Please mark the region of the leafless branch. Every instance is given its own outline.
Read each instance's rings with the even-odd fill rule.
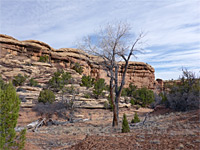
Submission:
[[[131,56],[132,56],[136,57],[134,52],[141,52],[142,49],[141,49],[137,46],[140,45],[141,40],[145,35],[142,31],[137,38],[131,43],[133,44],[128,44],[129,35],[130,27],[127,23],[120,22],[117,24],[107,24],[106,28],[101,28],[100,32],[96,35],[95,42],[92,42],[91,37],[89,37],[85,38],[85,43],[83,47],[84,50],[89,53],[97,56],[102,59],[101,64],[102,68],[106,71],[107,75],[110,79],[110,88],[111,86],[110,93],[114,108],[113,111],[114,116],[113,119],[113,123],[114,125],[118,125],[118,103],[121,93],[122,90],[125,83],[125,78],[127,70]],[[120,58],[124,60],[125,62],[123,66],[122,80],[118,89],[118,72],[119,66],[118,62]],[[115,88],[115,102],[114,100],[113,91],[114,91],[113,87],[116,87]]]

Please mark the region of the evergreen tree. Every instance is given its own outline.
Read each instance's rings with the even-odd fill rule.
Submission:
[[[142,107],[146,107],[146,105],[153,103],[155,98],[154,99],[154,94],[152,90],[150,90],[145,87],[142,88],[137,90],[136,93],[137,93],[136,100],[141,102],[142,103]]]
[[[105,79],[100,78],[100,79],[97,80],[94,84],[94,88],[93,93],[95,94],[96,98],[99,98],[100,94],[101,96],[103,91],[104,90],[106,85],[105,84]]]
[[[5,85],[4,89],[1,89],[0,87],[0,134],[1,132],[0,141],[0,149],[6,149],[4,150],[11,149],[21,149],[24,147],[25,137],[26,130],[24,130],[18,135],[19,139],[17,141],[17,138],[16,133],[14,128],[15,128],[17,123],[18,115],[20,104],[20,100],[17,94],[16,95],[16,91],[11,82],[10,84]]]
[[[21,74],[16,75],[18,76],[14,76],[13,81],[12,81],[14,86],[22,86],[26,80],[27,76],[25,74],[24,76]]]
[[[36,87],[38,86],[38,82],[35,80],[33,79],[35,78],[31,78],[29,81],[29,86]]]
[[[1,76],[0,77],[0,89],[3,89],[5,85],[5,84]]]
[[[140,122],[140,120],[137,114],[137,113],[136,111],[134,117],[131,122],[132,123],[136,123]]]
[[[48,103],[52,104],[55,100],[55,96],[53,92],[50,90],[46,89],[41,91],[40,92],[38,99],[38,103],[39,102],[45,103],[44,104],[48,102]]]
[[[55,72],[53,76],[48,82],[49,89],[50,88],[54,90],[52,91],[58,92],[58,91],[63,89],[65,85],[67,85],[69,82],[71,78],[71,74],[67,72],[64,72],[64,70],[57,70],[57,72]]]
[[[92,76],[87,76],[86,75],[82,76],[81,82],[82,80],[81,86],[83,86],[87,87],[87,89],[93,86],[94,82],[94,78],[90,77]]]
[[[77,73],[82,74],[83,72],[83,68],[79,63],[75,63],[75,64],[72,69],[74,69]]]
[[[122,129],[122,133],[126,133],[131,131],[130,130],[128,122],[126,116],[126,114],[123,115]]]

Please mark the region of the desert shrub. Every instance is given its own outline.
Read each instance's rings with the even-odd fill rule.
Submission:
[[[15,89],[11,83],[10,83],[6,85],[5,85],[3,89],[0,88],[0,134],[1,132],[0,141],[0,149],[6,149],[4,150],[11,149],[23,149],[25,142],[25,137],[26,131],[25,129],[23,130],[18,134],[16,134],[15,129],[17,123],[18,115],[20,104],[20,100],[17,94]]]
[[[98,79],[94,84],[94,88],[93,93],[97,99],[98,97],[99,99],[99,96],[103,94],[103,90],[105,89],[106,84],[105,83],[105,79],[99,78],[101,79]]]
[[[65,117],[66,109],[65,111],[65,106],[63,102],[64,101],[58,101],[60,102],[55,102],[51,104],[49,103],[38,103],[33,107],[33,111],[37,112],[39,116],[40,115],[44,116],[48,118],[49,117],[51,118],[53,114],[57,114],[58,116],[59,117],[67,119]]]
[[[13,81],[12,81],[14,86],[22,86],[26,80],[27,76],[24,76],[20,74],[16,75],[18,76],[14,76]]]
[[[83,68],[79,63],[75,63],[75,64],[72,69],[74,69],[77,73],[82,74],[83,72]]]
[[[50,90],[47,89],[45,90],[40,91],[39,97],[38,98],[38,102],[41,102],[45,104],[46,103],[50,103],[51,104],[55,101],[55,97],[54,93]]]
[[[134,117],[131,122],[132,123],[136,123],[140,122],[140,120],[138,116],[137,112],[135,112]]]
[[[160,94],[154,93],[154,97],[155,101],[152,103],[151,104],[151,108],[153,109],[158,105],[162,105],[166,102],[164,102],[165,100],[164,95],[166,94],[162,93],[158,93]]]
[[[58,91],[63,89],[63,87],[69,83],[71,78],[71,74],[67,72],[65,72],[62,70],[57,70],[57,72],[55,72],[53,76],[48,82],[48,87],[53,89],[54,91]]]
[[[91,95],[89,93],[85,93],[84,96],[86,98],[91,98]]]
[[[145,106],[154,102],[154,95],[153,91],[148,89],[144,87],[145,88],[138,89],[136,93],[137,93],[136,100],[141,102],[142,107],[147,107]]]
[[[123,115],[122,128],[122,133],[126,133],[131,131],[130,130],[128,122],[126,115],[126,114]]]
[[[3,89],[5,87],[5,83],[0,75],[0,89]]]
[[[107,97],[110,110],[113,111],[114,106],[113,105],[110,95]]]
[[[123,88],[121,94],[121,96],[127,96],[127,89],[129,88]]]
[[[65,87],[66,93],[73,94],[75,91],[76,93],[75,88],[72,84],[70,87],[66,87],[66,89]]]
[[[45,55],[42,56],[41,55],[38,61],[41,62],[49,62],[49,56]]]
[[[33,87],[37,87],[38,86],[38,82],[32,78],[29,80],[29,85]]]
[[[105,90],[109,92],[110,90],[110,86],[106,84],[105,86]]]
[[[94,78],[90,77],[92,76],[87,76],[86,75],[82,76],[81,82],[82,80],[81,86],[84,86],[88,88],[92,87],[94,83]]]
[[[161,96],[161,103],[165,103],[167,101],[167,97],[166,93],[162,92],[160,93],[159,94],[160,98]]]
[[[146,107],[146,105],[151,104],[153,101],[154,103],[154,95],[153,91],[150,90],[144,87],[140,89],[137,89],[137,86],[136,86],[131,83],[130,83],[128,88],[124,88],[122,91],[121,95],[124,96],[132,97],[131,98],[131,103],[132,105],[136,105],[136,104],[140,105],[144,107]]]
[[[131,83],[130,83],[128,88],[123,88],[121,95],[124,96],[132,97],[136,97],[136,94],[137,86],[136,86]]]
[[[131,105],[131,106],[135,105],[134,99],[132,97],[130,101]]]
[[[54,89],[58,91],[62,88],[63,84],[62,86],[61,75],[63,72],[64,71],[58,70],[56,71],[58,72],[55,72],[51,79],[48,81],[48,85],[49,87]]]
[[[126,104],[130,103],[130,102],[129,98],[125,97],[124,101]]]
[[[39,116],[40,115],[45,116],[47,118],[51,118],[53,114],[57,115],[57,117],[64,119],[68,119],[67,116],[68,110],[66,106],[68,101],[66,100],[67,101],[62,101],[51,103],[53,104],[47,103],[38,103],[33,107],[33,111],[37,112]]]
[[[104,107],[105,109],[109,109],[109,104],[106,100],[104,103]]]
[[[136,110],[138,110],[140,107],[141,109],[141,105],[137,104],[138,105],[135,105]]]
[[[166,94],[167,100],[166,98],[166,103],[168,106],[169,107],[177,111],[184,111],[196,109],[199,109],[200,105],[199,106],[200,88],[200,78],[197,78],[194,73],[191,72],[186,70],[183,70],[183,74],[181,78],[180,77],[180,82],[175,82],[170,86],[168,86],[169,92],[165,92],[168,94]]]
[[[63,72],[61,76],[61,83],[65,85],[69,84],[70,81],[72,77],[70,73],[66,72]]]

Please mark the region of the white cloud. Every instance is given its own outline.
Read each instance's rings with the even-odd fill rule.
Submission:
[[[50,0],[1,0],[0,17],[0,31],[1,33],[10,35],[20,40],[33,39],[44,41],[55,48],[68,47],[74,46],[74,42],[84,36],[92,33],[101,25],[109,21],[116,20],[125,20],[131,24],[133,32],[137,33],[142,30],[148,33],[145,40],[147,40],[148,46],[145,55],[139,55],[137,60],[147,62],[156,68],[156,76],[167,79],[167,77],[172,76],[176,78],[177,74],[172,72],[177,70],[183,66],[191,68],[193,67],[200,71],[199,57],[200,53],[200,4],[200,0],[157,0],[149,1],[143,0],[139,1],[121,0],[75,0],[71,1],[65,0],[54,1]],[[164,71],[161,71],[164,67],[168,68]],[[173,68],[175,70],[170,70],[169,68]],[[187,51],[185,48],[187,45]],[[162,49],[158,49],[159,46]]]

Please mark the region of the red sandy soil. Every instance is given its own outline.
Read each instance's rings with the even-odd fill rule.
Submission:
[[[120,109],[120,124],[118,128],[112,128],[112,113],[110,110],[96,109],[80,109],[76,112],[76,116],[80,117],[84,119],[89,119],[88,121],[82,122],[71,123],[64,125],[41,126],[36,133],[31,130],[28,130],[26,135],[27,139],[25,147],[26,150],[41,150],[45,149],[60,150],[115,150],[119,149],[120,150],[145,149],[143,150],[150,149],[166,150],[177,149],[196,150],[200,149],[200,122],[199,118],[200,110],[191,111],[187,112],[172,112],[171,110],[158,107],[154,112],[150,113],[144,125],[140,124],[134,125],[130,123],[131,133],[121,133],[121,122],[123,114],[126,113],[129,121],[130,122],[134,115],[134,112],[137,111],[142,122],[146,113],[153,110],[147,109],[142,109],[136,110],[133,108],[126,108]],[[18,125],[24,126],[33,121],[37,120],[40,116],[35,112],[27,108],[20,111],[20,116],[18,121]],[[60,120],[59,119],[54,116],[54,119]]]

